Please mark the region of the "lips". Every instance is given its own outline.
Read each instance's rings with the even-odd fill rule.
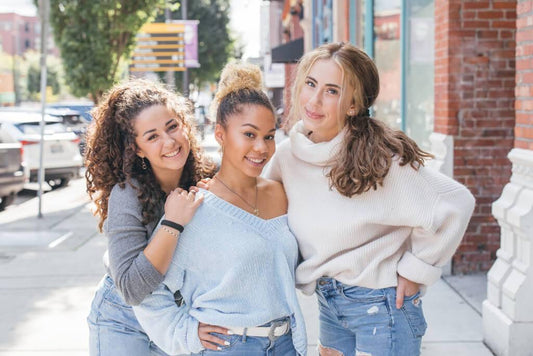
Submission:
[[[320,119],[324,117],[324,115],[311,111],[307,109],[304,109],[305,111],[306,116],[310,118],[311,119],[316,120]]]
[[[254,165],[258,166],[262,166],[266,161],[266,158],[261,158],[249,157],[245,156],[245,158],[246,160]]]
[[[180,146],[177,150],[164,154],[163,156],[167,158],[172,158],[178,155],[181,151],[181,147]]]

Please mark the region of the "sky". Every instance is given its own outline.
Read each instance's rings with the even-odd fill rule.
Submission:
[[[260,46],[260,12],[261,0],[231,0],[231,6],[230,17],[231,15],[230,27],[236,36],[245,47],[243,57],[246,58],[259,56]],[[33,0],[0,0],[0,12],[16,12],[20,14],[32,16],[37,14],[36,8],[33,4]]]
[[[253,57],[258,57],[260,50],[260,9],[262,1],[258,0],[231,0],[231,17],[230,26],[245,47],[243,55],[244,58]]]
[[[36,8],[33,4],[33,0],[0,0],[0,12],[16,12],[22,15],[32,16],[37,14]]]

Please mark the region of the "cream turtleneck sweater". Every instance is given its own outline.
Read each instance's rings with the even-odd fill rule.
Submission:
[[[382,187],[349,198],[341,195],[335,188],[331,188],[327,176],[328,162],[337,152],[344,136],[344,130],[329,142],[312,143],[303,132],[303,125],[299,121],[291,131],[290,138],[279,145],[271,163],[265,173],[268,177],[283,182],[289,201],[288,215],[290,228],[296,236],[303,259],[296,271],[296,284],[307,294],[313,294],[317,278],[324,276],[332,277],[345,284],[373,288],[383,288],[397,285],[397,274],[424,285],[431,285],[441,276],[441,268],[453,255],[462,238],[474,208],[475,200],[465,187],[447,176],[426,167],[415,170],[409,165],[401,167],[396,158],[391,167]]]

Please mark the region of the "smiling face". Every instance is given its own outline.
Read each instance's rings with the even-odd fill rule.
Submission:
[[[234,114],[229,117],[225,125],[217,124],[215,131],[215,137],[219,143],[223,148],[223,156],[220,170],[234,169],[241,172],[245,175],[251,177],[258,177],[261,173],[263,168],[275,152],[275,145],[274,136],[276,131],[275,124],[275,118],[273,112],[262,105],[248,104],[243,104],[239,113]]]
[[[148,160],[158,181],[164,185],[167,180],[173,181],[180,176],[190,151],[190,146],[186,129],[177,116],[162,105],[155,105],[141,111],[134,121],[134,129],[136,133],[135,141],[137,145],[138,149],[137,153],[139,157],[144,158]]]
[[[313,132],[310,137],[313,142],[329,141],[336,136],[345,124],[347,111],[349,108],[350,100],[348,96],[342,96],[343,91],[347,89],[351,92],[350,88],[345,88],[343,81],[343,73],[340,66],[336,62],[331,59],[320,59],[313,64],[304,80],[298,99],[299,108],[304,126],[308,130]]]

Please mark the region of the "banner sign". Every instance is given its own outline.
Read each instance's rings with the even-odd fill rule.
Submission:
[[[130,67],[130,71],[149,71],[153,72],[168,71],[182,71],[187,68],[200,67],[198,60],[197,33],[198,20],[179,20],[166,23],[150,23],[143,26],[136,37],[136,47],[133,52]]]

